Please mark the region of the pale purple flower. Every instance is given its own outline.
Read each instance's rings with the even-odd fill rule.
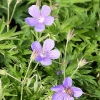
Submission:
[[[43,5],[41,11],[38,6],[34,5],[31,6],[31,8],[30,6],[28,10],[29,14],[33,17],[27,17],[25,20],[27,24],[31,26],[35,26],[35,31],[40,32],[41,32],[45,29],[45,25],[49,26],[53,24],[54,20],[54,17],[50,16],[49,16],[51,12],[51,10],[49,6],[45,5]]]
[[[35,58],[36,61],[41,63],[43,65],[48,65],[52,64],[52,60],[50,59],[58,59],[60,57],[60,53],[59,50],[55,49],[53,49],[55,45],[54,40],[50,39],[46,39],[43,44],[43,48],[41,45],[38,41],[33,42],[31,46],[32,49],[35,55],[36,55]]]
[[[64,79],[63,84],[56,86],[51,88],[51,90],[55,91],[54,95],[52,96],[52,100],[74,100],[74,96],[75,97],[77,98],[81,96],[83,92],[82,91],[80,88],[72,86],[72,79],[69,77],[68,77]]]

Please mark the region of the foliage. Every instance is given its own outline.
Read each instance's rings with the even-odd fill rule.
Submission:
[[[51,100],[53,92],[49,89],[53,86],[57,86],[55,85],[61,84],[64,78],[73,74],[76,69],[81,58],[85,58],[88,63],[85,65],[79,68],[73,76],[72,75],[74,85],[81,88],[82,89],[84,93],[79,99],[80,100],[99,100],[100,98],[100,5],[99,0],[41,0],[41,5],[47,4],[45,5],[51,6],[52,10],[52,14],[51,15],[55,17],[54,25],[50,26],[46,26],[46,30],[41,33],[38,33],[34,31],[33,27],[31,27],[25,23],[25,18],[29,16],[28,13],[28,9],[31,5],[36,4],[36,0],[18,0],[20,1],[17,5],[15,9],[14,15],[13,15],[10,23],[8,23],[8,11],[7,0],[0,0],[0,71],[1,81],[0,96],[1,100],[21,100],[21,95],[24,96],[22,100]],[[52,65],[48,66],[42,66],[39,62],[38,66],[36,61],[32,62],[26,79],[27,81],[24,85],[23,91],[23,95],[21,93],[22,84],[24,77],[25,76],[32,52],[31,47],[32,42],[36,41],[37,40],[41,42],[42,43],[46,38],[50,38],[54,40],[55,40],[55,46],[59,51],[60,49],[61,54],[59,59],[53,61]],[[67,50],[66,47],[67,37],[69,30],[71,30],[74,29],[74,34],[77,34],[68,42],[67,46]],[[11,18],[12,13],[17,0],[12,0],[11,5],[10,3],[9,17]],[[56,71],[62,71],[60,70],[64,70],[65,72],[58,75],[57,76]],[[9,25],[9,30],[7,29],[7,25]],[[15,79],[11,76],[13,76],[19,80]],[[36,70],[34,68],[37,66]]]

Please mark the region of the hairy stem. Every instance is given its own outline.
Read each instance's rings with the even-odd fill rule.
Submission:
[[[66,53],[68,44],[68,40],[66,43],[66,44],[64,56],[64,70],[63,68],[64,72],[64,80],[66,76],[66,62],[65,64],[66,60]]]
[[[18,1],[15,2],[17,3],[15,3],[13,11],[9,21],[10,23],[12,19],[16,8],[18,3]]]
[[[23,100],[23,90],[24,84],[26,81],[27,76],[30,68],[32,66],[30,66],[32,62],[32,58],[29,63],[28,68],[24,77],[24,78],[22,82],[21,91],[21,96],[20,100]]]
[[[78,66],[72,74],[71,77],[73,77],[73,76],[79,68],[79,64]]]

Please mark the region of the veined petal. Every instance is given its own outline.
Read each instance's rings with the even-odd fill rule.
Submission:
[[[64,87],[61,85],[57,85],[59,86],[52,87],[51,90],[57,92],[63,92],[64,91]]]
[[[60,53],[59,50],[55,49],[53,50],[51,50],[48,55],[50,55],[48,56],[52,59],[58,59],[60,57]]]
[[[38,23],[35,27],[35,31],[40,32],[42,32],[45,28],[44,24],[40,23]]]
[[[38,62],[39,62],[43,60],[43,58],[39,55],[34,59]]]
[[[45,5],[43,5],[41,11],[41,15],[44,17],[48,16],[51,12],[51,10],[49,6]]]
[[[52,100],[65,100],[63,99],[64,97],[64,96],[63,92],[57,92],[52,96]]]
[[[71,87],[72,85],[72,79],[69,77],[68,77],[64,79],[63,84],[65,87]]]
[[[25,20],[26,23],[31,26],[35,26],[38,22],[37,22],[36,18],[29,17],[28,16]]]
[[[44,20],[45,25],[49,26],[53,24],[54,20],[54,18],[55,17],[49,16],[45,18],[45,22]]]
[[[43,47],[43,52],[47,52],[51,51],[54,47],[55,43],[54,44],[54,40],[50,39],[46,39],[44,42]]]
[[[36,50],[37,52],[41,52],[42,51],[42,47],[40,43],[37,41],[36,41],[32,43],[31,46],[32,50]]]
[[[39,62],[42,63],[40,64],[47,66],[51,65],[52,63],[51,59],[47,58],[45,58]]]
[[[74,100],[74,98],[69,96],[70,97],[65,97],[64,100]]]
[[[52,96],[52,100],[74,100],[74,98],[69,96],[67,93],[61,92],[57,92]]]
[[[63,100],[74,100],[74,98],[69,95],[70,94],[64,93],[63,94]]]
[[[40,11],[38,6],[34,5],[30,6],[32,7],[29,7],[28,11],[31,16],[37,18],[41,17],[40,16]]]
[[[83,92],[80,88],[76,87],[72,87],[70,88],[72,92],[74,97],[76,97],[76,98],[81,96]]]

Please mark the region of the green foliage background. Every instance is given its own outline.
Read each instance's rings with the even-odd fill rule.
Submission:
[[[33,43],[36,39],[42,43],[46,38],[50,38],[56,41],[56,48],[60,50],[61,54],[59,60],[55,60],[60,63],[62,64],[59,64],[54,61],[53,64],[47,67],[43,66],[39,64],[36,70],[32,73],[31,72],[34,67],[35,67],[36,63],[35,61],[33,62],[32,63],[30,71],[28,75],[27,82],[25,86],[24,87],[23,100],[51,100],[51,97],[53,93],[50,89],[52,86],[57,85],[62,83],[63,79],[63,74],[57,76],[55,72],[57,70],[63,70],[63,63],[62,65],[63,60],[66,43],[66,38],[69,30],[74,29],[76,34],[68,44],[67,50],[66,53],[67,53],[66,58],[66,77],[71,76],[74,71],[77,67],[78,64],[77,59],[80,60],[82,57],[86,59],[89,63],[82,67],[77,71],[73,77],[73,84],[78,87],[79,87],[83,90],[85,94],[84,94],[78,99],[81,100],[100,100],[100,0],[52,0],[52,4],[53,9],[51,15],[55,17],[55,21],[53,25],[49,27],[46,27],[45,31],[42,34],[42,38],[37,38],[41,35],[40,34],[35,32],[33,27],[28,26],[25,22],[25,18],[29,16],[28,11],[28,9],[31,5],[36,4],[36,0],[23,0],[19,3],[18,3],[13,17],[10,24],[10,29],[7,33],[7,0],[0,0],[0,70],[2,86],[0,92],[0,96],[1,100],[20,100],[21,90],[21,84],[12,78],[7,75],[3,74],[2,75],[2,70],[4,70],[18,79],[22,81],[25,75],[32,51],[30,46],[31,46],[32,41]],[[12,0],[11,4],[10,5],[10,14],[9,14],[11,17],[16,0]],[[50,6],[50,2],[51,0],[41,0],[41,6],[45,4]]]

